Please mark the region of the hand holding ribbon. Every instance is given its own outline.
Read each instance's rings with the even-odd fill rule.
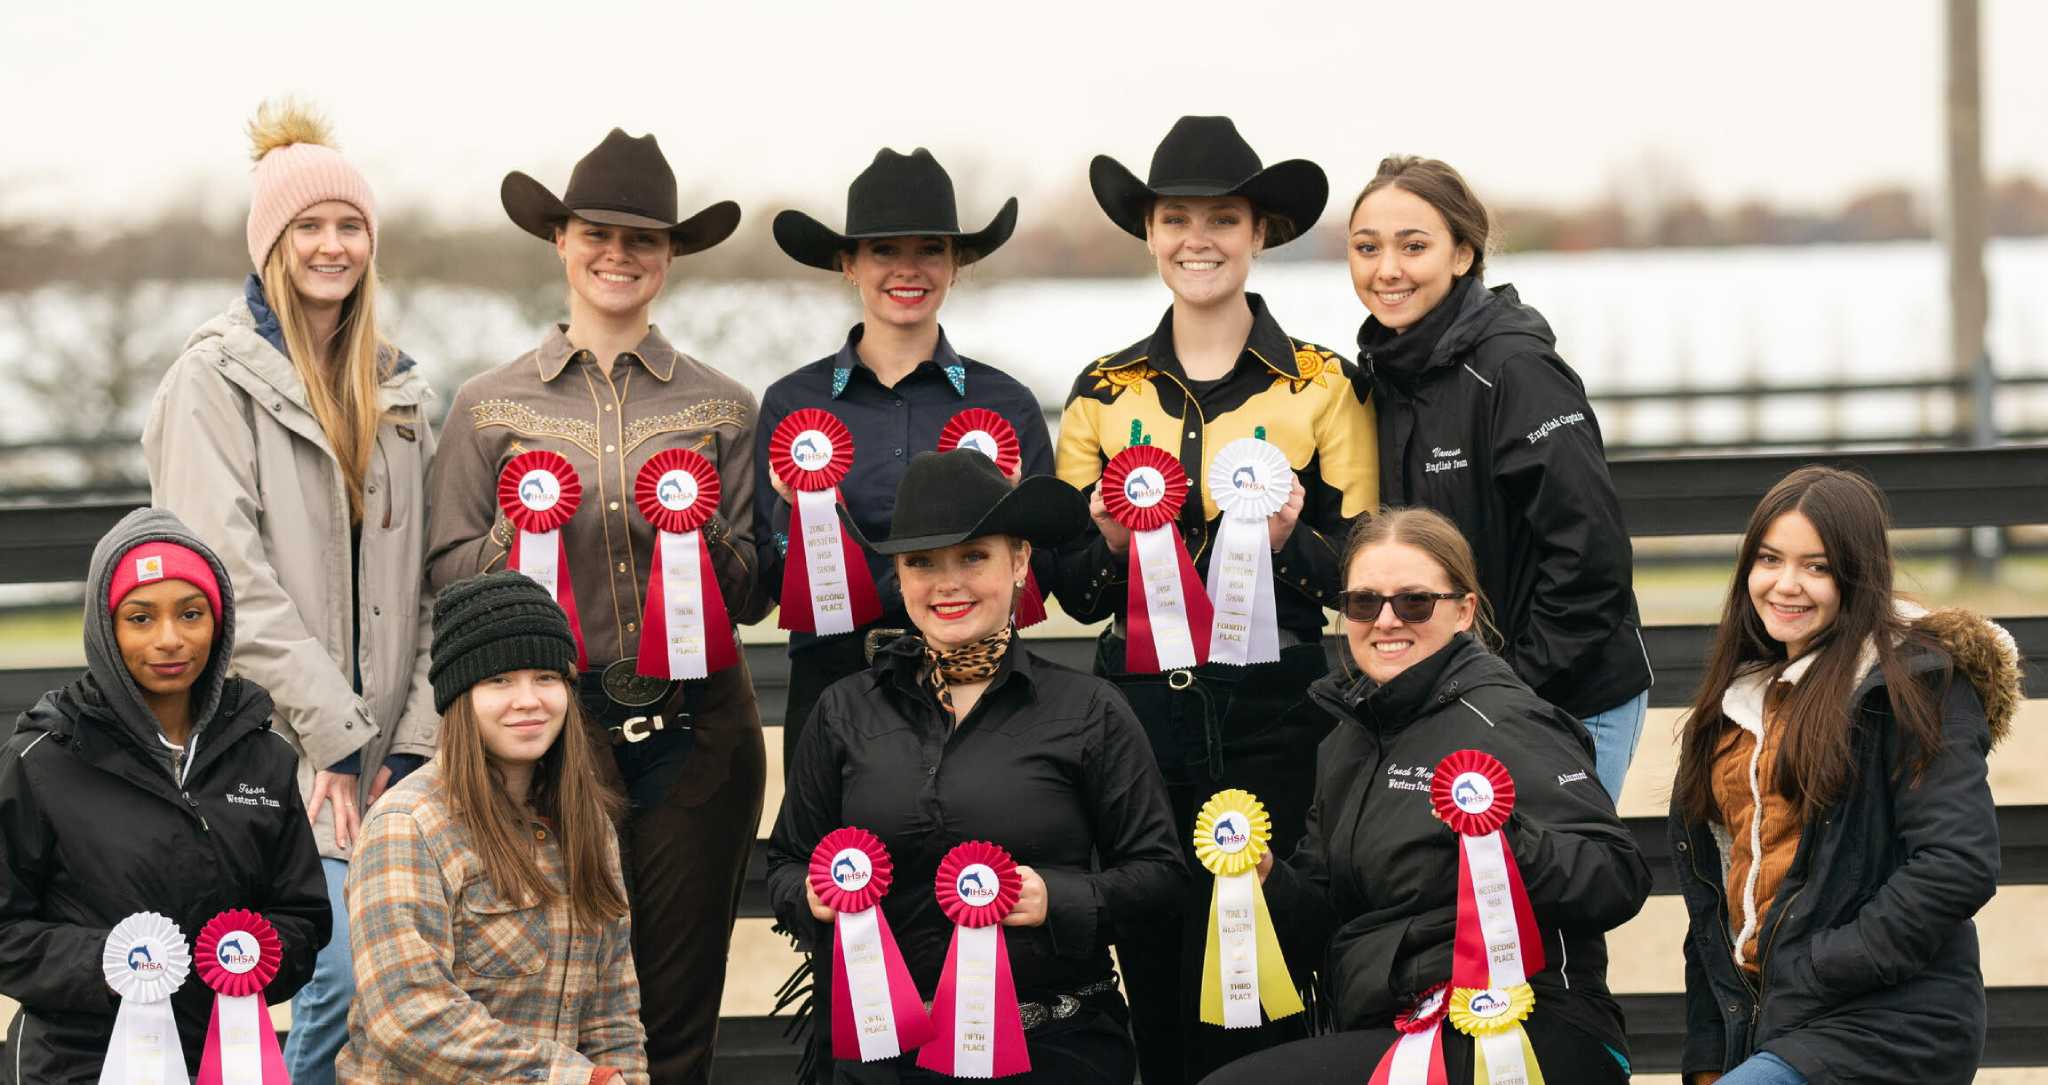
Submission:
[[[588,669],[580,621],[561,532],[580,504],[580,479],[566,458],[551,451],[533,450],[513,457],[501,471],[497,493],[499,507],[516,531],[507,559],[507,566],[540,583],[566,612],[576,644],[578,669]]]
[[[1536,1002],[1527,977],[1545,968],[1544,946],[1521,875],[1503,834],[1516,800],[1513,780],[1499,759],[1469,748],[1449,754],[1436,766],[1431,785],[1431,805],[1437,816],[1460,835],[1458,905],[1448,1017],[1453,1027],[1475,1038],[1475,1081],[1489,1085],[1542,1085],[1543,1075],[1521,1024]]]
[[[879,596],[861,549],[841,527],[835,508],[839,500],[836,488],[851,468],[855,453],[851,433],[839,419],[822,410],[804,407],[785,417],[771,433],[769,448],[770,468],[795,494],[788,531],[789,543],[781,592],[779,624],[782,629],[827,635],[849,633],[881,616]]]
[[[281,962],[281,942],[271,923],[253,911],[232,909],[216,915],[202,929],[196,943],[196,967],[202,981],[217,992],[203,1051],[196,1085],[289,1085],[289,1079],[262,991],[275,976]]]
[[[1000,414],[986,408],[968,408],[954,415],[941,430],[938,442],[938,451],[966,448],[981,452],[993,460],[1003,474],[1016,483],[1021,466],[1021,445],[1014,427]],[[1028,572],[1016,606],[1016,626],[1021,629],[1040,623],[1047,618],[1043,594],[1033,573]]]
[[[108,1049],[99,1078],[100,1085],[181,1085],[190,1080],[169,999],[188,976],[192,963],[185,937],[172,920],[151,911],[126,916],[109,934],[103,954],[103,970],[108,984],[121,999]]]
[[[879,904],[890,886],[894,866],[880,840],[865,830],[848,827],[829,832],[813,850],[807,882],[822,904],[836,912],[832,958],[831,1029],[833,1058],[869,1062],[892,1057],[927,1043],[935,1033]]]
[[[941,861],[934,882],[941,910],[956,924],[932,1007],[936,1038],[919,1050],[917,1064],[925,1069],[959,1078],[992,1078],[1027,1072],[1031,1069],[1001,922],[1017,903],[1021,887],[1016,865],[1007,851],[991,842],[971,841],[955,846]]]
[[[1189,494],[1189,481],[1178,460],[1152,445],[1132,445],[1109,460],[1097,489],[1108,515],[1131,530],[1125,671],[1147,673],[1198,666],[1208,659],[1213,616],[1212,606],[1174,523]]]
[[[1201,982],[1200,1015],[1203,1022],[1232,1029],[1260,1027],[1262,1008],[1274,1020],[1305,1009],[1286,965],[1256,870],[1271,841],[1271,819],[1258,799],[1242,789],[1227,789],[1212,796],[1197,813],[1193,838],[1198,861],[1214,875]]]
[[[1207,591],[1214,608],[1209,661],[1237,665],[1277,661],[1280,657],[1269,531],[1270,520],[1288,506],[1297,484],[1290,464],[1279,448],[1255,436],[1227,443],[1213,458],[1207,475],[1208,491],[1222,512],[1209,565]]]
[[[637,474],[634,494],[636,507],[656,528],[656,546],[642,618],[636,670],[640,675],[672,680],[698,679],[738,663],[738,650],[707,546],[699,530],[717,511],[721,490],[717,472],[702,454],[675,447],[652,455]]]

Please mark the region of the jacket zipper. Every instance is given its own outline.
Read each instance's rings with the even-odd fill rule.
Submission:
[[[1688,842],[1686,849],[1689,865],[1695,878],[1713,890],[1719,907],[1719,921],[1716,925],[1718,934],[1726,952],[1724,956],[1732,962],[1734,955],[1734,947],[1728,931],[1728,903],[1721,886],[1705,877],[1698,868],[1696,849]],[[1760,978],[1758,983],[1751,983],[1745,969],[1737,965],[1736,974],[1750,994],[1752,1003],[1751,1013],[1752,1029],[1757,1022],[1760,1013],[1761,997]],[[1761,977],[1761,959],[1759,965],[1759,977]]]

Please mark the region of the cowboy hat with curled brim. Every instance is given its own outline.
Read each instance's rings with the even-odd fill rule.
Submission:
[[[965,448],[942,452],[922,452],[912,459],[897,490],[895,512],[889,537],[871,540],[864,536],[842,503],[838,513],[858,542],[878,554],[889,555],[944,548],[971,539],[995,535],[1018,537],[1042,546],[1057,546],[1080,534],[1088,522],[1087,504],[1076,489],[1052,475],[1024,478],[1013,487],[989,457],[978,451]]]
[[[715,246],[733,233],[742,215],[735,201],[719,201],[685,220],[678,216],[676,176],[652,135],[631,137],[616,127],[574,166],[566,192],[559,198],[534,178],[519,170],[508,173],[501,184],[501,201],[512,222],[541,239],[553,241],[554,230],[573,216],[593,223],[668,232],[675,256],[693,253]]]
[[[984,229],[971,232],[960,229],[953,185],[948,174],[926,148],[917,148],[907,156],[884,147],[848,187],[845,233],[835,231],[803,212],[785,209],[773,221],[774,238],[785,253],[802,264],[826,270],[839,270],[839,255],[854,250],[861,239],[934,236],[952,238],[962,265],[984,258],[1008,240],[1017,224],[1018,200],[1011,196]]]
[[[1146,238],[1146,220],[1157,200],[1174,196],[1205,197],[1243,196],[1258,210],[1284,219],[1289,231],[1282,237],[1266,237],[1265,248],[1273,248],[1310,230],[1324,209],[1330,188],[1323,169],[1308,159],[1291,159],[1263,168],[1261,160],[1227,117],[1184,116],[1177,121],[1155,151],[1148,178],[1143,181],[1109,155],[1096,155],[1090,166],[1090,185],[1101,207],[1115,224],[1139,239]]]

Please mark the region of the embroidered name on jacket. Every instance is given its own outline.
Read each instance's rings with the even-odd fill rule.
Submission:
[[[1413,791],[1426,793],[1430,791],[1434,772],[1433,767],[1424,765],[1404,766],[1390,763],[1386,768],[1387,789]]]
[[[1433,459],[1424,465],[1425,473],[1436,473],[1460,469],[1469,468],[1469,461],[1463,457],[1463,448],[1444,449],[1440,447],[1432,447],[1431,452]]]
[[[1552,432],[1565,426],[1585,422],[1586,416],[1583,412],[1574,412],[1569,414],[1555,417],[1537,427],[1526,435],[1527,442],[1533,444],[1546,437]]]
[[[224,797],[228,803],[249,806],[259,806],[276,809],[281,808],[281,802],[269,795],[266,787],[250,785],[246,783],[242,783]]]

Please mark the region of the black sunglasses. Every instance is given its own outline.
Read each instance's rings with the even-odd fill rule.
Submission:
[[[1422,591],[1401,592],[1390,596],[1371,590],[1339,592],[1339,608],[1347,619],[1364,624],[1376,622],[1384,606],[1391,604],[1396,618],[1401,622],[1412,624],[1426,622],[1432,617],[1438,601],[1462,599],[1468,593],[1456,592],[1439,593]]]

